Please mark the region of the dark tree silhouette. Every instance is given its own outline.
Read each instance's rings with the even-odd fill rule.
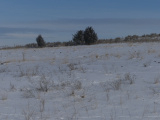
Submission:
[[[77,30],[77,33],[73,35],[73,40],[72,38],[73,42],[75,42],[76,45],[83,45],[85,43],[84,38],[84,31],[83,30],[79,30],[78,32]]]
[[[46,44],[42,36],[40,34],[36,39],[36,40],[38,47],[45,47],[46,45]]]
[[[94,44],[98,39],[97,35],[92,27],[87,27],[84,32],[84,38],[85,44],[90,45],[90,44]]]

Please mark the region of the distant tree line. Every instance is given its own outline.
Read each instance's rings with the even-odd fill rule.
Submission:
[[[97,34],[92,27],[87,27],[84,31],[82,30],[77,31],[77,33],[73,35],[72,41],[60,43],[61,42],[52,43],[54,44],[50,43],[46,44],[46,43],[41,35],[37,35],[39,36],[36,38],[37,45],[33,44],[28,44],[27,46],[35,47],[39,47],[41,48],[47,46],[53,47],[56,46],[64,44],[65,46],[69,45],[67,46],[72,45],[90,45],[96,43],[98,39]]]
[[[160,34],[153,33],[151,34],[145,34],[141,36],[135,35],[129,35],[125,37],[119,37],[112,39],[98,39],[98,38],[97,34],[93,28],[89,26],[84,30],[79,30],[74,34],[73,35],[72,40],[67,42],[45,42],[45,41],[42,36],[43,35],[38,35],[37,39],[36,37],[36,42],[38,43],[32,43],[25,45],[25,47],[30,48],[34,48],[51,47],[68,46],[85,45],[100,44],[111,43],[115,43],[132,42],[149,42],[160,41]]]

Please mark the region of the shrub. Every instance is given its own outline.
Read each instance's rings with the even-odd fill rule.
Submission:
[[[40,34],[36,39],[38,47],[45,47],[46,45],[46,44],[42,36]]]
[[[129,35],[125,37],[124,41],[131,41],[132,40],[132,36]]]
[[[25,47],[28,48],[37,48],[38,47],[36,43],[29,43],[31,44],[26,44]]]
[[[125,84],[130,84],[130,85],[135,83],[135,78],[136,80],[135,75],[131,76],[130,73],[126,73],[124,76],[124,78],[123,82],[127,83]]]
[[[71,41],[67,41],[69,42],[63,42],[62,45],[65,46],[74,46],[75,44],[75,42]]]
[[[87,27],[84,32],[84,38],[85,44],[89,45],[95,43],[98,39],[97,35],[92,27]]]
[[[83,45],[85,43],[84,40],[84,31],[83,30],[79,30],[78,32],[77,30],[77,33],[73,35],[73,40],[72,38],[73,42],[75,42],[76,45]]]
[[[50,80],[49,80],[44,76],[46,75],[42,75],[39,81],[38,80],[38,84],[37,82],[34,86],[36,86],[36,90],[43,92],[47,92],[52,89],[50,88],[53,88],[54,84],[54,82]]]

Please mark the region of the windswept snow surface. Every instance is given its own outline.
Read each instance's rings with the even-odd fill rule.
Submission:
[[[111,44],[104,44],[88,46],[60,47],[36,49],[23,49],[1,50],[0,53],[0,110],[0,120],[159,120],[160,118],[160,43],[154,43],[133,43]]]

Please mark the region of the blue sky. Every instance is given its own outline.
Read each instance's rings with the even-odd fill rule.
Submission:
[[[77,30],[84,29],[88,26],[92,26],[97,33],[99,38],[107,38],[124,37],[127,35],[132,35],[136,34],[139,35],[153,33],[160,33],[160,0],[31,0],[0,0],[0,46],[9,45],[15,45],[31,43],[36,42],[35,40],[38,35],[41,34],[47,42],[53,42],[58,41],[62,42],[64,41],[68,41],[72,39],[72,34],[76,33]]]

